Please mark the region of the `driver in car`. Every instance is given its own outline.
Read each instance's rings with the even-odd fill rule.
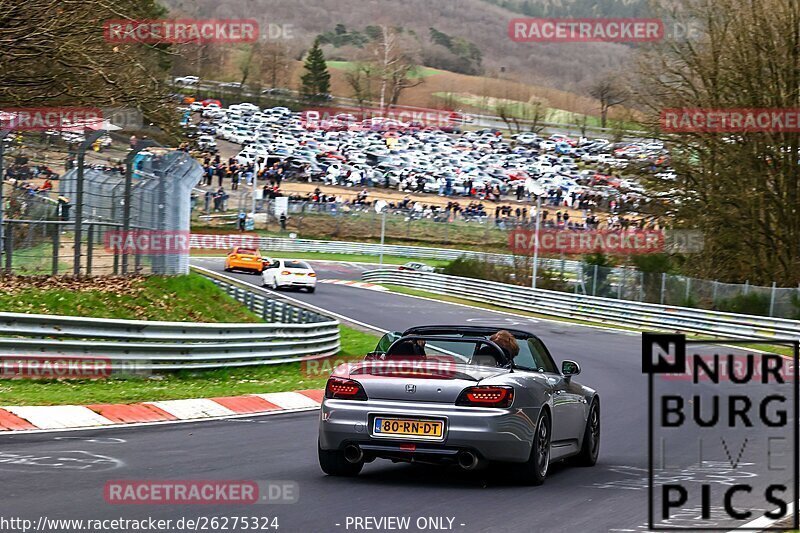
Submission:
[[[519,354],[520,348],[516,339],[508,330],[499,330],[487,339],[497,344],[501,348],[508,359],[512,360]],[[473,364],[485,366],[499,366],[500,362],[497,358],[496,350],[491,346],[487,345],[483,345],[472,358]]]

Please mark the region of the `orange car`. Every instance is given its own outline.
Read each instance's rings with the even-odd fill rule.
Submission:
[[[261,255],[258,249],[240,247],[235,247],[227,256],[225,262],[225,271],[229,272],[235,269],[245,270],[257,273],[262,272],[265,259]]]

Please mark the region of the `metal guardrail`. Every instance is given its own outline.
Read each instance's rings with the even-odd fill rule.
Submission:
[[[527,311],[547,315],[629,327],[694,333],[741,338],[790,339],[800,339],[800,322],[791,320],[721,312],[611,299],[537,289],[488,281],[437,274],[383,269],[365,271],[361,278],[372,283],[388,283],[495,305],[510,309]]]
[[[265,323],[241,324],[221,324],[122,320],[11,313],[0,313],[0,324],[3,334],[0,338],[0,350],[7,357],[59,357],[106,361],[114,372],[136,372],[188,369],[205,369],[294,362],[334,355],[340,350],[339,322],[331,317],[284,302],[272,300],[250,289],[246,285],[208,276],[224,291],[264,319]]]
[[[190,244],[191,248],[214,249],[231,249],[236,246],[248,246],[257,247],[263,251],[332,253],[379,256],[381,252],[381,244],[340,241],[335,241],[265,237],[243,234],[192,234]],[[514,256],[508,254],[486,253],[467,250],[396,245],[383,245],[383,255],[417,259],[453,260],[461,257],[480,258],[501,264],[513,264]],[[539,265],[545,268],[561,269],[562,260],[542,258]],[[581,263],[573,260],[563,260],[565,272],[574,273],[580,272]]]

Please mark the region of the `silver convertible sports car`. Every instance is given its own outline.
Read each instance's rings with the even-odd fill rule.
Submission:
[[[355,476],[366,463],[380,457],[394,461],[457,465],[469,471],[493,463],[517,463],[512,470],[525,484],[543,484],[551,463],[565,459],[579,465],[592,466],[597,462],[600,434],[600,406],[598,393],[572,379],[581,372],[577,362],[564,360],[559,370],[541,339],[525,331],[469,326],[424,326],[385,335],[374,350],[362,361],[338,366],[327,382],[320,415],[319,440],[319,460],[322,470],[329,475]]]

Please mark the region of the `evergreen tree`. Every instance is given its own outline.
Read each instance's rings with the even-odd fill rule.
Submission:
[[[316,39],[312,47],[307,54],[304,66],[305,72],[301,77],[301,91],[304,96],[312,98],[318,95],[330,93],[330,75],[327,68],[324,55],[321,49],[319,39]]]

